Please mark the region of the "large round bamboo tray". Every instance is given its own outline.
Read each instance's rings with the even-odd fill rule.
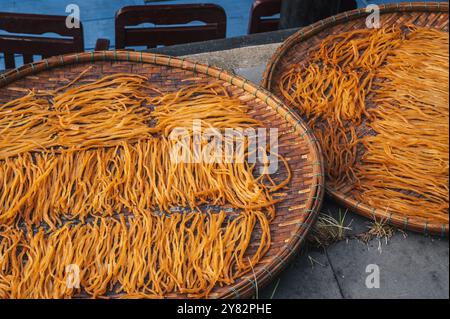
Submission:
[[[269,62],[264,75],[262,86],[282,98],[278,86],[280,78],[293,64],[307,63],[310,54],[316,50],[323,39],[332,34],[337,34],[355,29],[366,28],[366,19],[369,13],[363,8],[337,15],[318,22],[302,29],[288,39],[277,51]],[[386,27],[394,25],[414,25],[434,28],[448,32],[449,26],[449,4],[442,2],[412,2],[380,5],[381,25]],[[421,218],[406,218],[385,207],[371,207],[355,200],[347,190],[337,190],[327,186],[327,194],[337,201],[355,212],[372,219],[381,220],[406,230],[426,233],[437,234],[444,236],[448,235],[450,225],[438,223]]]
[[[315,220],[321,205],[325,191],[324,184],[323,161],[320,149],[313,136],[302,120],[285,107],[278,99],[268,92],[250,83],[246,80],[232,75],[223,70],[171,57],[144,53],[121,51],[104,51],[60,56],[27,65],[0,75],[0,104],[24,95],[28,89],[52,89],[65,84],[73,79],[91,64],[92,68],[80,82],[80,84],[97,79],[106,75],[125,72],[138,74],[148,77],[150,84],[164,92],[174,91],[185,85],[218,82],[226,86],[231,95],[238,98],[251,107],[251,116],[262,121],[267,128],[279,128],[279,151],[288,161],[293,173],[293,178],[287,189],[281,191],[286,193],[286,200],[277,206],[277,216],[271,225],[272,244],[270,250],[254,268],[254,273],[250,273],[236,281],[234,286],[216,287],[209,297],[214,298],[243,298],[252,296],[257,290],[271,281],[288,263],[299,250],[309,229]],[[182,298],[186,296],[174,294],[167,298]],[[285,174],[283,167],[277,174]],[[255,237],[259,235],[256,230]]]

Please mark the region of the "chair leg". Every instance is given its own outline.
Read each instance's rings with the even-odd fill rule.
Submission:
[[[6,53],[5,51],[4,55],[5,63],[5,69],[11,69],[15,68],[15,58],[14,53]]]
[[[110,45],[110,40],[108,39],[103,39],[101,38],[97,40],[95,48],[95,51],[99,51],[108,50]]]

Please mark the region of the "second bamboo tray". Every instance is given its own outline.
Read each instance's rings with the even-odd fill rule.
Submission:
[[[277,51],[269,62],[264,75],[262,86],[284,100],[278,86],[281,76],[295,64],[307,63],[310,54],[316,50],[320,44],[327,36],[352,30],[366,28],[366,18],[370,13],[366,13],[365,7],[334,16],[318,22],[310,26],[301,29],[287,40]],[[414,25],[434,28],[449,32],[449,2],[412,2],[410,3],[401,3],[380,5],[381,25],[385,27],[396,25]],[[430,221],[425,219],[416,217],[406,218],[384,207],[373,207],[357,201],[348,193],[342,192],[327,186],[327,193],[335,200],[359,214],[372,219],[381,220],[405,230],[442,235],[447,236],[449,232],[449,225]]]
[[[272,242],[270,250],[254,268],[254,273],[250,273],[240,278],[232,285],[215,288],[208,297],[215,298],[239,298],[250,297],[259,289],[275,278],[280,271],[286,267],[291,259],[299,250],[320,209],[324,193],[323,161],[319,145],[302,120],[285,107],[275,96],[242,78],[234,76],[222,70],[172,57],[137,52],[117,51],[104,51],[60,56],[33,63],[0,75],[0,104],[25,95],[29,89],[44,90],[54,89],[68,83],[89,66],[90,70],[80,79],[80,84],[91,82],[104,76],[119,73],[134,73],[147,77],[149,84],[164,92],[173,92],[186,85],[218,83],[226,87],[231,96],[238,98],[251,109],[249,115],[263,122],[266,128],[278,128],[279,138],[279,151],[289,162],[293,175],[288,188],[281,191],[286,194],[285,201],[276,205],[277,215],[271,224],[271,232]],[[186,296],[174,293],[164,297],[171,298],[185,298]],[[258,232],[252,240],[256,243],[248,249],[256,249]],[[281,170],[276,174],[287,174]]]

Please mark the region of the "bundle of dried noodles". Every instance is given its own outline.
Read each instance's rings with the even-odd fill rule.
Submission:
[[[368,111],[373,119],[368,125],[377,135],[365,137],[362,141],[366,151],[355,171],[358,179],[355,190],[356,198],[369,204],[374,207],[386,207],[393,211],[402,213],[407,217],[418,216],[442,223],[448,223],[449,197],[449,38],[448,33],[422,28],[413,28],[401,45],[390,53],[386,64],[379,69],[376,76],[384,81],[378,84],[373,100],[378,107]]]
[[[0,298],[70,298],[84,293],[96,299],[112,295],[123,298],[137,297],[148,298],[161,298],[174,293],[181,293],[191,297],[203,297],[209,294],[215,286],[231,284],[240,276],[248,271],[268,250],[270,239],[270,233],[264,231],[256,243],[256,250],[250,257],[247,252],[249,237],[256,229],[268,229],[268,220],[262,212],[244,212],[235,216],[230,216],[222,211],[217,213],[192,213],[157,216],[149,214],[138,217],[96,218],[87,223],[67,223],[55,231],[47,232],[43,229],[22,231],[12,227],[1,226],[0,261]]]

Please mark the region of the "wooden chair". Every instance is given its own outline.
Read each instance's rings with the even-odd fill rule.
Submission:
[[[66,16],[7,13],[0,12],[0,29],[15,34],[0,34],[0,54],[3,53],[5,61],[5,69],[15,68],[15,55],[19,54],[23,56],[24,63],[29,63],[33,62],[33,56],[38,55],[44,58],[57,55],[84,51],[83,27],[80,21],[80,28],[74,28],[70,29],[66,27]],[[97,40],[96,50],[107,50],[109,47],[109,40],[103,39]],[[63,37],[59,38],[33,35],[41,35],[47,33],[55,33]],[[16,35],[18,34],[27,34],[25,35]]]
[[[211,4],[182,4],[178,5],[163,5],[131,6],[125,7],[119,10],[116,15],[115,27],[116,39],[116,48],[121,49],[132,46],[145,46],[148,48],[154,48],[160,45],[165,46],[224,38],[226,37],[226,14],[223,8],[217,5]],[[181,26],[194,21],[199,21],[204,23],[204,25],[196,26]],[[144,23],[152,23],[156,27],[136,27]]]
[[[253,3],[250,15],[250,19],[248,32],[249,34],[265,32],[275,31],[279,29],[280,18],[271,18],[274,14],[279,14],[281,10],[281,0],[255,0]]]
[[[326,18],[343,12],[357,8],[357,4],[356,0],[283,0],[281,10],[280,29],[304,27]]]

